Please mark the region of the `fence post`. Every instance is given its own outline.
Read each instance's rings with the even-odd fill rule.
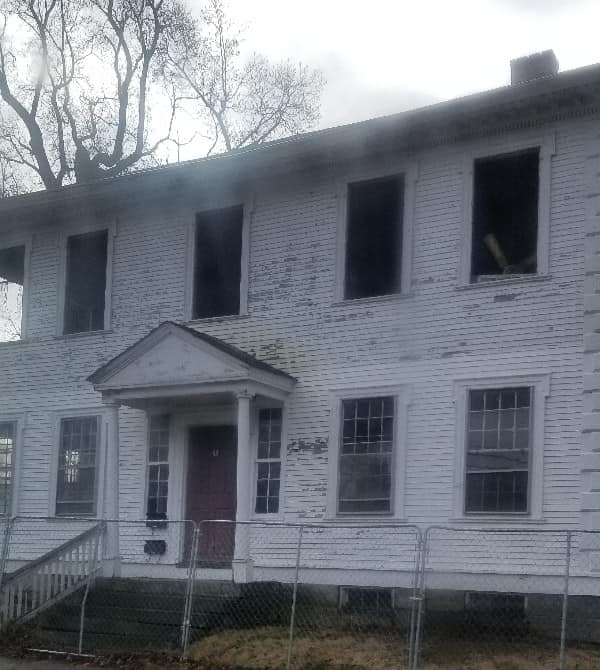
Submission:
[[[413,658],[415,650],[416,614],[416,610],[419,599],[419,592],[418,594],[420,573],[422,547],[423,543],[423,535],[419,527],[415,528],[416,533],[415,544],[414,576],[412,594],[410,598],[411,602],[410,612],[408,661],[407,668],[412,670],[413,666]]]
[[[423,610],[425,595],[425,573],[429,539],[429,534],[430,528],[427,528],[425,532],[421,537],[420,546],[420,552],[418,570],[418,584],[416,597],[417,603],[417,608],[415,628],[411,658],[412,663],[409,667],[410,670],[417,670],[421,643]]]
[[[9,548],[12,526],[16,517],[7,518],[5,528],[2,537],[2,545],[0,553],[0,593],[2,586],[3,580],[6,570],[6,565],[9,553]]]
[[[82,655],[83,645],[83,640],[85,617],[85,612],[87,600],[92,581],[98,568],[99,559],[98,558],[98,553],[100,542],[100,537],[106,534],[106,522],[100,522],[95,538],[94,546],[88,561],[88,576],[80,610],[80,624],[78,646],[78,653]]]
[[[560,661],[559,666],[560,670],[565,670],[566,654],[567,613],[568,609],[569,582],[570,576],[570,566],[571,552],[572,532],[567,530],[566,543],[565,572],[564,579],[564,586],[562,608],[561,628],[560,649]]]
[[[182,657],[183,661],[188,658],[191,627],[191,622],[193,602],[193,595],[197,561],[197,553],[201,531],[202,521],[197,526],[195,522],[190,522],[194,525],[190,550],[189,565],[184,606],[184,611],[182,625],[181,643]]]
[[[292,655],[294,632],[296,608],[300,563],[302,542],[304,526],[300,526],[299,529],[296,556],[295,575],[293,589],[292,602],[290,618],[289,635],[286,670],[291,670],[292,665]]]

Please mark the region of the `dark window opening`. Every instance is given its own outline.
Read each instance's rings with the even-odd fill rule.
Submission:
[[[192,319],[240,314],[241,255],[242,247],[243,206],[238,206],[230,208],[210,211],[198,214],[196,220],[194,285]]]
[[[25,246],[17,246],[12,248],[0,249],[0,341],[11,341],[20,339],[22,335],[23,297],[25,257]]]
[[[380,296],[396,293],[400,290],[401,274],[404,182],[402,175],[394,177],[350,184],[348,188],[348,209],[345,260],[345,276],[344,295],[346,299]]]
[[[71,236],[67,239],[66,283],[64,317],[64,333],[68,334],[101,330],[105,328],[105,300],[107,273],[108,230]]]
[[[393,608],[393,603],[392,590],[387,588],[344,588],[346,598],[345,607],[350,611],[356,613],[366,612],[375,613],[390,612]],[[344,599],[342,593],[342,603]]]
[[[517,153],[476,160],[474,167],[474,184],[471,277],[472,281],[483,281],[487,278],[495,278],[499,275],[535,274],[537,269],[538,209],[539,187],[539,148]]]

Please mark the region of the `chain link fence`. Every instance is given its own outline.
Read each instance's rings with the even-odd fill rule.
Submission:
[[[136,520],[106,521],[81,519],[20,517],[0,521],[0,617],[4,644],[59,652],[98,655],[137,653],[189,658],[210,667],[262,669],[365,668],[420,669],[539,668],[591,670],[600,667],[600,533],[562,530],[515,530],[487,528],[340,523],[294,524],[260,522]]]

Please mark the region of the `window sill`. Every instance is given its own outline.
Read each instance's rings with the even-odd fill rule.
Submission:
[[[528,515],[523,515],[515,514],[513,515],[484,515],[462,516],[448,519],[452,524],[479,525],[492,525],[496,526],[504,524],[513,526],[516,525],[537,525],[545,523],[544,517],[532,517]]]
[[[360,298],[356,298],[340,299],[333,302],[331,306],[335,307],[348,306],[367,304],[392,303],[408,299],[413,298],[414,294],[410,292],[400,292],[398,293],[390,294],[379,296],[372,296]]]
[[[192,326],[200,324],[213,323],[241,320],[249,318],[250,315],[247,312],[242,314],[238,314],[218,316],[197,318],[188,320],[183,324],[187,326]]]
[[[54,338],[56,340],[67,340],[83,338],[94,336],[112,334],[114,330],[110,329],[105,329],[101,330],[89,331],[78,333],[72,333],[59,335],[55,335]]]
[[[24,338],[20,339],[10,340],[4,341],[0,341],[0,347],[4,346],[26,344],[30,343],[32,340],[28,338]]]
[[[467,282],[459,283],[456,287],[457,290],[466,290],[487,288],[492,289],[508,286],[523,285],[530,283],[546,282],[552,280],[552,274],[533,274],[529,275],[521,275],[517,276],[505,275],[498,275],[498,279],[478,282]]]

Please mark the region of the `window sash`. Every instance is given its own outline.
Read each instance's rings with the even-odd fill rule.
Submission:
[[[148,486],[147,495],[147,519],[166,519],[168,510],[169,479],[170,473],[169,457],[170,421],[170,415],[164,414],[162,415],[154,415],[150,417],[148,433],[148,456],[147,479]]]
[[[392,509],[393,476],[396,404],[394,396],[345,399],[341,400],[341,431],[338,464],[337,510],[339,514],[391,513]]]
[[[16,422],[0,422],[0,517],[10,516],[12,511],[12,504],[14,489],[14,471],[15,447],[17,428]]]
[[[469,389],[467,395],[465,442],[465,474],[464,513],[503,514],[525,514],[529,513],[533,427],[533,406],[534,388],[530,386]]]
[[[267,408],[259,410],[258,421],[258,439],[255,478],[256,483],[255,514],[278,514],[280,506],[281,481],[282,417],[282,408]]]
[[[96,511],[97,481],[97,460],[100,435],[100,421],[98,416],[64,417],[60,422],[60,435],[55,508],[56,515],[94,515]]]

